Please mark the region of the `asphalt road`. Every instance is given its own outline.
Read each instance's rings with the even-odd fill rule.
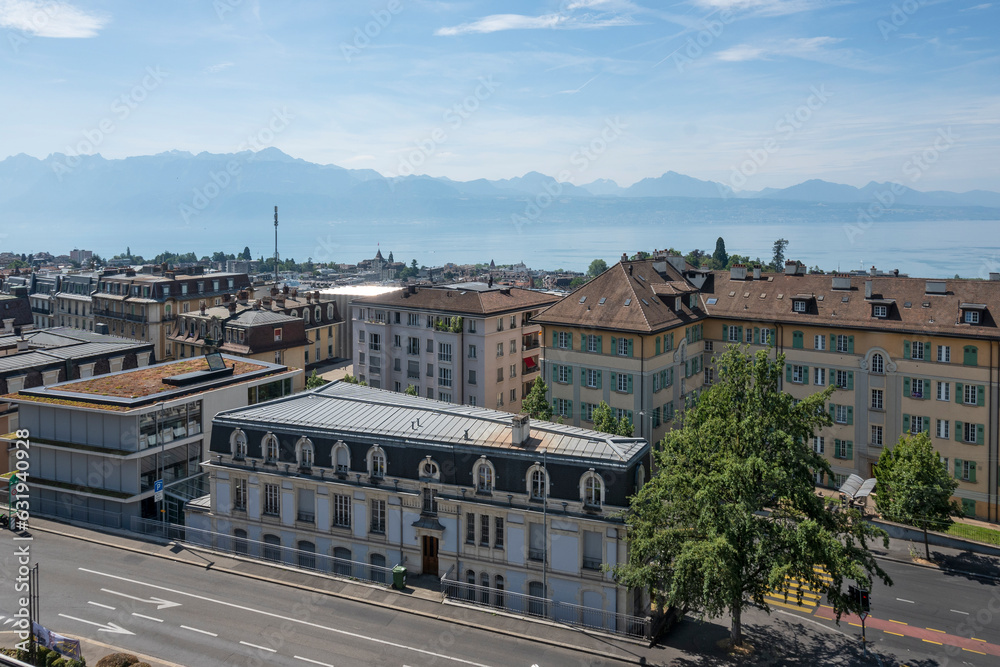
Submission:
[[[396,611],[202,569],[46,533],[32,543],[32,557],[41,567],[41,620],[48,628],[70,636],[84,636],[189,667],[275,665],[295,666],[412,665],[472,666],[476,667],[582,665],[603,664],[599,658]]]

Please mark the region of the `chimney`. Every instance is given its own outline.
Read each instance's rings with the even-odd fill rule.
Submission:
[[[286,295],[289,294],[290,289],[288,285],[284,285],[282,289],[282,293]]]
[[[632,276],[633,274],[633,265],[631,264],[628,265],[628,270],[629,276]]]
[[[228,305],[228,309],[231,316],[234,316],[236,312],[237,307],[236,303],[231,301]]]
[[[245,290],[241,290],[237,295],[237,302],[242,305],[247,305],[249,297],[249,293]]]
[[[309,304],[312,302],[312,295],[310,292],[306,292],[305,295],[306,303]]]
[[[313,299],[318,303],[320,300],[320,294],[319,290],[315,290],[313,293]]]
[[[870,267],[869,273],[871,277],[876,277],[877,273],[876,267],[874,265]]]
[[[17,340],[17,345],[16,349],[18,353],[28,351],[29,347],[29,342],[24,339]]]
[[[744,264],[735,264],[730,268],[731,273],[730,278],[732,280],[745,280],[747,275],[747,266]]]
[[[1000,281],[1000,272],[990,272],[989,275],[989,280],[992,281]]]
[[[628,254],[623,252],[621,258],[621,262],[625,262],[628,261]]]
[[[94,333],[98,334],[109,335],[109,328],[107,323],[100,322],[94,324]]]
[[[753,280],[761,280],[761,272],[762,270],[761,265],[757,264],[753,266]]]
[[[872,285],[873,281],[869,279],[865,281],[865,298],[868,299],[872,298]]]
[[[260,301],[259,299],[254,302],[252,306],[254,310],[260,310],[261,308],[261,299]]]
[[[298,294],[297,289],[297,288],[295,288],[291,290],[291,298],[296,299]],[[288,293],[286,290],[286,294]]]
[[[512,415],[512,446],[524,446],[530,439],[530,431],[529,416],[525,414]]]
[[[200,311],[201,315],[205,315],[206,313],[206,307],[205,303],[202,303],[200,307]]]
[[[270,294],[272,297],[277,295],[279,292],[278,288],[275,286],[270,289]]]
[[[784,271],[785,275],[797,275],[798,271],[799,262],[796,260],[788,260],[785,262]]]

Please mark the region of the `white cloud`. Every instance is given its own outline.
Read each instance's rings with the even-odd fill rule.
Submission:
[[[760,15],[777,16],[813,10],[836,3],[838,4],[846,0],[691,0],[692,5],[712,11],[749,11]]]
[[[205,71],[208,73],[217,73],[229,68],[235,64],[231,62],[223,62],[207,67]]]
[[[824,36],[811,38],[793,38],[778,42],[755,46],[747,44],[741,44],[717,53],[717,59],[728,62],[739,62],[766,59],[772,56],[787,56],[811,59],[822,52],[826,51],[825,47],[840,42],[841,38]]]
[[[87,38],[96,36],[99,30],[107,24],[109,18],[96,14],[90,14],[66,2],[31,0],[0,0],[0,26],[25,32],[37,36],[55,38]]]
[[[517,14],[495,14],[470,22],[455,26],[439,28],[434,35],[443,36],[454,36],[473,33],[490,33],[508,30],[539,29],[592,29],[630,25],[634,25],[635,21],[629,16],[611,14],[571,16],[567,13],[552,13],[539,16],[529,16]],[[604,4],[600,2],[577,2],[567,7],[567,10]]]
[[[351,164],[361,162],[365,162],[377,160],[374,155],[366,154],[361,154],[359,155],[355,155],[351,157],[340,160],[343,164]]]
[[[992,3],[984,3],[978,5],[960,10],[964,12],[967,11],[971,11],[984,10],[988,9],[992,7]]]

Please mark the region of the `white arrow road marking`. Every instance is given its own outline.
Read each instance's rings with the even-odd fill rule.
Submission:
[[[153,597],[147,599],[133,596],[104,588],[101,588],[102,591],[129,599],[141,602],[153,604],[157,605],[157,610],[159,610],[181,606],[181,603],[177,603]]]
[[[116,575],[79,567],[79,571],[85,572],[163,591],[225,606],[322,630],[367,641],[378,644],[392,647],[475,667],[489,667],[488,665],[415,647],[319,624],[262,610],[166,587],[142,581],[130,579]]]
[[[59,613],[58,615],[62,617],[98,627],[98,631],[102,631],[117,634],[134,635],[135,633],[131,632],[115,623],[111,622],[104,624],[86,620]]]

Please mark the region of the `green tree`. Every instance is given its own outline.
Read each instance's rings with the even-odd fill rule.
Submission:
[[[311,375],[306,379],[305,388],[309,390],[315,389],[323,386],[329,383],[329,380],[327,380],[318,375],[314,368]]]
[[[596,277],[607,270],[607,264],[605,260],[601,259],[596,259],[591,262],[586,274],[591,277]]]
[[[781,272],[784,270],[785,254],[784,254],[789,242],[786,239],[780,238],[774,242],[773,247],[772,269],[776,272]]]
[[[418,394],[416,386],[412,384],[409,384],[403,393],[410,396],[418,396]]]
[[[550,419],[553,413],[553,409],[546,396],[548,391],[548,387],[540,375],[532,384],[529,392],[522,402],[522,411],[529,415],[531,418],[546,421]]]
[[[718,269],[722,269],[726,268],[729,260],[725,245],[724,239],[720,236],[717,240],[715,250],[712,257],[713,261],[713,268]]]
[[[699,249],[694,249],[684,257],[685,261],[696,267],[700,267],[705,261],[710,259],[710,255]]]
[[[660,604],[693,610],[708,618],[731,613],[731,644],[742,645],[742,611],[753,606],[769,610],[766,594],[784,587],[787,575],[819,591],[824,589],[837,617],[847,611],[860,611],[859,606],[843,589],[848,578],[869,589],[874,575],[890,586],[891,581],[868,549],[868,542],[880,538],[888,547],[887,533],[864,521],[857,510],[834,511],[815,493],[813,471],[830,472],[829,464],[807,444],[815,430],[832,422],[824,406],[832,391],[832,387],[797,402],[777,388],[784,368],[784,354],[771,361],[764,350],[751,357],[745,347],[731,346],[716,361],[720,379],[679,417],[683,427],[670,431],[653,453],[655,474],[632,500],[627,514],[629,549],[628,561],[614,568],[616,580],[630,588],[647,589]],[[832,581],[828,584],[814,568],[821,568]]]
[[[241,254],[241,258],[248,261],[252,260],[252,256],[250,250],[248,246],[246,246]]]
[[[902,437],[893,449],[887,448],[882,451],[875,472],[878,488],[875,505],[885,518],[919,528],[924,532],[925,556],[930,559],[927,532],[929,528],[944,531],[953,523],[952,516],[961,512],[960,506],[950,499],[959,484],[949,473],[938,453],[934,451],[930,438],[922,432],[915,435]]]

